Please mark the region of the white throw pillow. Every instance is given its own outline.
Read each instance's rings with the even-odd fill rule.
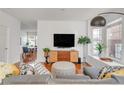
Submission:
[[[20,74],[23,75],[33,75],[34,74],[34,70],[32,66],[28,64],[22,63],[19,65],[20,70]]]

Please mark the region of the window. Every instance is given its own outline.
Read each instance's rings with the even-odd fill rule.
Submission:
[[[96,49],[96,44],[99,43],[104,43],[106,47],[106,48],[103,53],[102,56],[105,57],[109,57],[113,59],[113,60],[118,62],[119,61],[120,61],[122,53],[122,37],[123,39],[122,35],[123,37],[122,32],[122,18],[119,18],[115,20],[110,22],[110,24],[109,22],[105,28],[101,28],[95,27],[96,28],[91,28],[91,30],[88,35],[92,38],[92,43],[88,48],[88,53],[93,56],[98,56],[98,51]]]
[[[37,34],[36,32],[28,32],[28,37],[27,35],[28,39],[29,47],[35,47],[36,46]]]
[[[97,56],[98,55],[98,51],[96,49],[96,44],[102,42],[102,28],[95,28],[93,29],[92,30],[92,40],[93,38],[92,45],[92,55]]]
[[[122,33],[122,24],[120,23],[118,24],[109,26],[109,28],[108,26],[106,32],[107,30],[107,53],[109,57],[116,59],[120,59],[121,58],[122,44],[122,35],[121,37]]]

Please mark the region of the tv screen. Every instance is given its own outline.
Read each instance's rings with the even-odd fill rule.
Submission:
[[[75,35],[73,34],[54,34],[54,47],[74,47],[75,43]]]

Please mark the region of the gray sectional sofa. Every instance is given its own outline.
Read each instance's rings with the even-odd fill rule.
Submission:
[[[97,79],[98,71],[98,69],[93,67],[88,67],[84,68],[84,73],[87,75],[70,75],[62,76],[64,75],[55,78],[51,77],[51,75],[47,74],[49,75],[45,74],[47,75],[43,74],[45,75],[27,75],[13,76],[5,78],[2,82],[3,85],[10,84],[124,84],[124,76],[114,75],[112,75],[112,78],[104,79]]]
[[[112,75],[112,78],[104,79],[100,80],[96,79],[85,78],[87,77],[83,76],[81,77],[83,78],[79,77],[77,79],[77,76],[74,76],[70,78],[71,77],[61,78],[53,78],[48,75],[21,75],[19,76],[9,77],[4,79],[2,83],[3,85],[18,84],[124,84],[124,76],[120,76]]]
[[[4,79],[2,83],[2,85],[19,84],[124,84],[124,76],[122,76],[112,75],[112,78],[104,79],[100,80],[96,79],[91,79],[87,77],[83,76],[82,77],[74,76],[70,78],[70,75],[68,78],[68,76],[64,78],[53,78],[48,75],[22,75],[18,76],[10,77]]]

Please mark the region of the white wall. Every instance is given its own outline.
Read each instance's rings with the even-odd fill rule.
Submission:
[[[0,12],[0,25],[7,27],[9,32],[9,37],[8,41],[9,39],[8,43],[9,42],[8,47],[9,55],[8,53],[8,58],[9,62],[13,63],[16,62],[20,61],[20,21],[19,21],[15,18],[1,11]]]
[[[75,47],[71,48],[67,48],[66,50],[73,49],[80,51],[79,56],[82,57],[83,57],[82,52],[83,52],[82,47],[81,45],[77,45],[77,40],[79,36],[84,35],[86,34],[87,30],[87,23],[84,21],[38,21],[38,41],[37,39],[38,45],[38,59],[36,60],[44,62],[42,61],[44,61],[44,57],[42,49],[46,47],[47,47],[54,50],[59,49],[59,48],[58,48],[53,47],[53,35],[54,33],[58,33],[62,34],[62,33],[66,34],[67,33],[71,34],[75,34]],[[63,51],[63,48],[60,48],[61,51],[62,49]]]

